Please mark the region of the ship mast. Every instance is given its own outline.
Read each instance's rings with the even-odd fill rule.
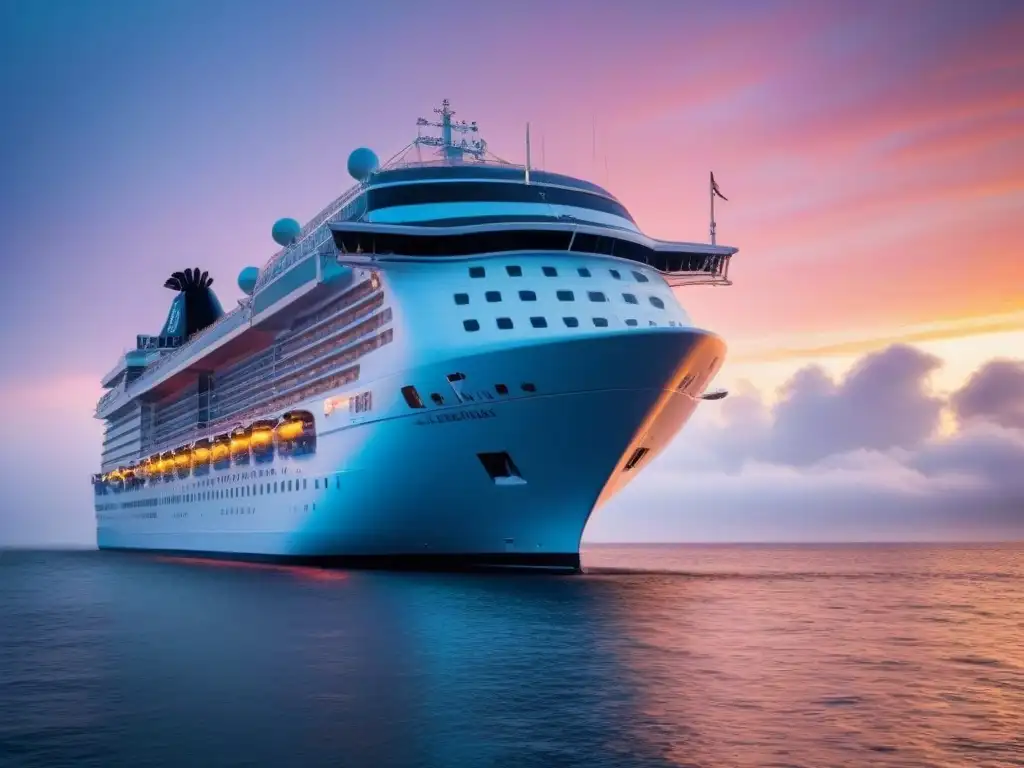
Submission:
[[[418,150],[420,146],[436,147],[439,155],[446,163],[456,163],[464,161],[467,156],[476,160],[484,160],[487,150],[487,142],[480,138],[462,138],[456,142],[455,134],[478,136],[479,130],[476,122],[456,121],[452,119],[455,113],[450,107],[449,101],[445,98],[441,108],[436,108],[432,111],[441,117],[439,122],[431,121],[421,117],[417,121],[417,127],[431,127],[440,129],[440,136],[418,136],[414,143]]]

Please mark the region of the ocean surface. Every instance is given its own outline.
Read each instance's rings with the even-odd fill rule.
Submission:
[[[589,547],[583,557],[590,572],[580,576],[490,576],[318,571],[306,569],[203,564],[157,557],[95,552],[0,552],[0,766],[454,766],[559,768],[563,766],[1024,766],[1024,545],[972,546],[719,546]]]

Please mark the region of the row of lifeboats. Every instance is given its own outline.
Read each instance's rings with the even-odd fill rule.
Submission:
[[[288,412],[278,419],[258,420],[247,426],[240,426],[229,432],[206,438],[176,449],[148,457],[138,464],[118,468],[108,473],[93,475],[93,485],[120,490],[140,487],[146,484],[204,475],[213,470],[270,462],[276,456],[294,456],[314,452],[316,445],[316,430],[313,415],[306,411]]]

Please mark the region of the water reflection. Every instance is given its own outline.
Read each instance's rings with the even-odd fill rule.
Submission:
[[[593,572],[581,577],[488,577],[319,571],[268,567],[240,567],[101,553],[6,554],[0,560],[0,746],[31,764],[120,765],[626,766],[881,765],[1000,765],[1024,754],[1024,549],[840,549],[735,547],[595,551],[584,558]]]

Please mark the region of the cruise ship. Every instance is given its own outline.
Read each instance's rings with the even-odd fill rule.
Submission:
[[[384,164],[366,147],[351,152],[346,166],[355,184],[304,226],[287,217],[271,226],[278,250],[262,268],[244,267],[237,278],[244,298],[225,313],[207,272],[192,266],[173,273],[164,285],[175,294],[160,334],[142,335],[101,381],[106,390],[94,414],[106,423],[100,470],[93,478],[98,548],[205,557],[334,566],[430,569],[515,568],[579,571],[581,538],[591,514],[637,476],[678,433],[701,400],[725,396],[708,388],[727,351],[722,338],[693,324],[673,289],[693,285],[729,285],[728,266],[737,249],[719,245],[657,240],[643,234],[626,208],[609,191],[590,181],[531,167],[528,128],[526,165],[508,163],[490,153],[476,123],[456,119],[446,99],[433,118],[417,120],[417,138]]]

